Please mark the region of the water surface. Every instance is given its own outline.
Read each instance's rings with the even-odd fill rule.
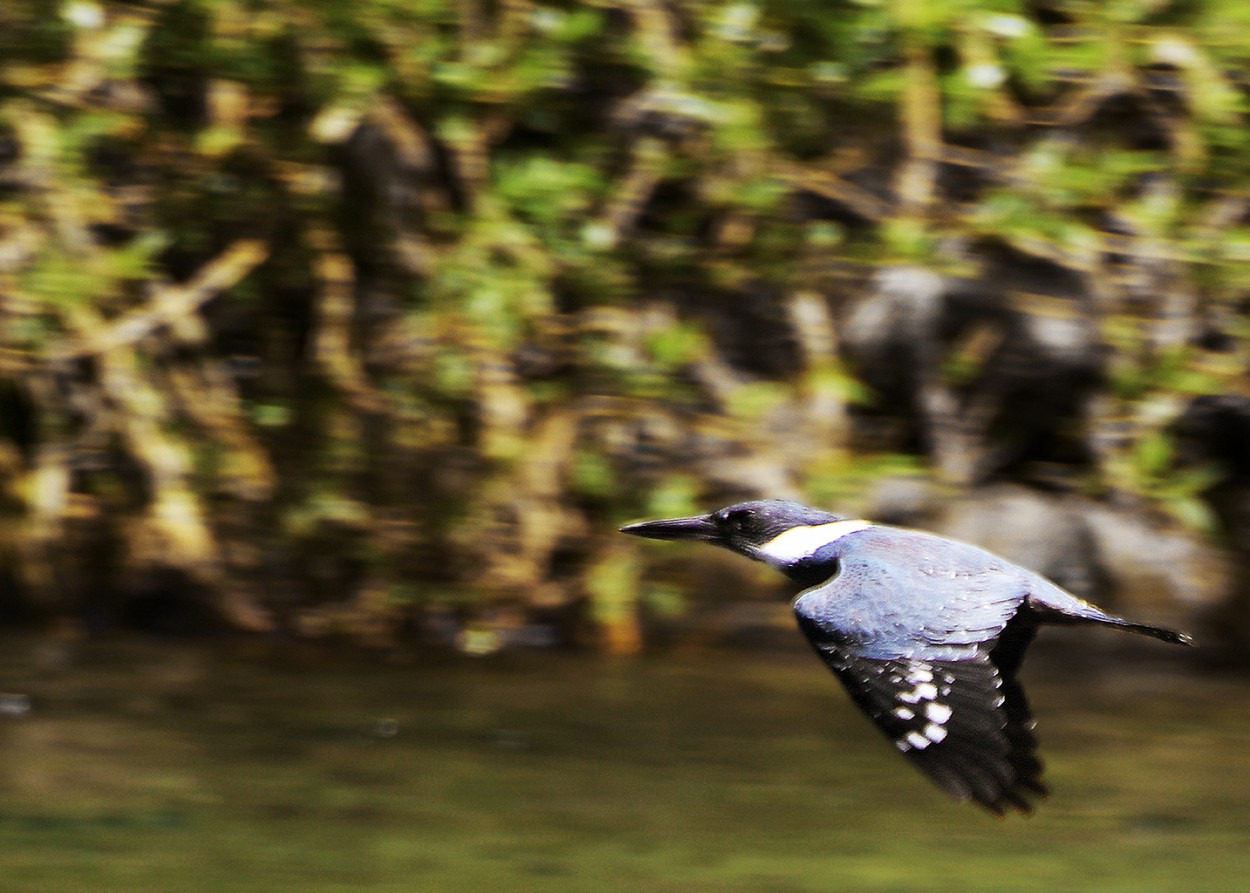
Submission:
[[[203,646],[108,641],[61,650],[31,642],[6,642],[0,655],[0,690],[31,696],[29,712],[0,715],[0,866],[6,891],[464,891],[980,891],[1243,891],[1250,888],[1250,697],[1244,680],[1201,673],[1149,646],[1100,663],[1039,651],[1026,671],[1053,793],[1032,818],[1000,820],[948,800],[911,769],[857,712],[815,658],[803,652],[699,651],[622,663],[557,653],[418,663],[246,657]]]

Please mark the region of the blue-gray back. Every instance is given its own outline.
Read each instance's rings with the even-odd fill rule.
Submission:
[[[829,638],[827,644],[870,658],[919,657],[935,660],[962,660],[988,649],[1029,593],[1031,581],[1041,579],[1019,567],[977,547],[913,530],[877,525],[844,537],[836,542],[840,571],[833,579],[802,592],[793,606],[806,632],[815,639],[816,634]]]

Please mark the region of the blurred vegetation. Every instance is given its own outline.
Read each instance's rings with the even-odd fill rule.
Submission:
[[[325,0],[10,0],[0,7],[0,596],[8,617],[74,617],[110,623],[169,600],[190,600],[230,627],[392,642],[434,617],[468,618],[566,610],[612,650],[639,647],[638,613],[681,610],[672,588],[643,586],[641,564],[613,527],[638,516],[688,512],[749,493],[801,495],[832,505],[875,477],[927,468],[962,485],[997,476],[1059,475],[1069,489],[1161,507],[1199,528],[1214,524],[1200,498],[1213,472],[1178,466],[1167,428],[1190,394],[1246,390],[1250,256],[1249,8],[1236,3],[776,0],[772,2]],[[949,443],[991,444],[1011,424],[995,364],[1010,324],[991,317],[932,344],[928,411],[891,396],[843,334],[843,323],[891,270],[992,284],[1003,266],[1079,281],[1078,310],[1016,286],[992,291],[1003,308],[1024,299],[1028,322],[1086,332],[1077,364],[1090,400],[1060,409],[1044,446],[1017,450],[1019,462],[967,462]],[[965,426],[963,442],[940,435],[945,415]]]

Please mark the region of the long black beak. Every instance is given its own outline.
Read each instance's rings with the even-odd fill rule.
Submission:
[[[629,524],[620,528],[623,533],[659,540],[692,540],[709,541],[717,539],[717,527],[709,516],[702,516],[644,521]]]

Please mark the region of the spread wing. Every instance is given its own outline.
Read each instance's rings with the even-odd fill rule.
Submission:
[[[957,661],[928,661],[921,658],[868,659],[840,649],[816,646],[820,654],[842,682],[855,702],[914,764],[950,795],[962,801],[973,800],[1000,815],[1011,809],[1032,812],[1029,796],[1046,794],[1030,712],[1021,687],[1013,680],[1005,681],[988,655]]]
[[[1009,810],[1031,812],[1030,796],[1045,796],[1032,719],[1025,694],[1013,675],[1035,630],[1032,619],[1020,609],[1023,596],[991,578],[999,571],[992,567],[958,578],[930,572],[908,560],[894,568],[878,560],[858,565],[853,555],[845,555],[841,574],[803,593],[794,604],[800,627],[856,703],[912,763],[957,800],[975,801],[1000,816]]]

